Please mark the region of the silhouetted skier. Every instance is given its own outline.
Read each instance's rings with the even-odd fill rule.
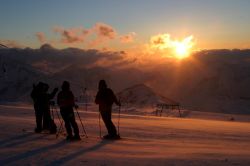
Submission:
[[[55,96],[58,90],[58,88],[55,88],[52,93],[48,93],[49,86],[48,84],[44,84],[43,86],[43,90],[41,98],[42,102],[41,105],[44,112],[43,115],[43,130],[49,130],[51,134],[53,134],[57,132],[57,127],[51,117],[50,108],[50,100],[52,100]]]
[[[41,82],[40,81],[37,85],[33,84],[33,88],[31,93],[31,97],[33,100],[35,113],[36,119],[36,126],[35,131],[36,133],[40,133],[42,130],[42,123],[43,115],[44,111],[42,110],[40,106],[41,94],[43,90],[43,83]]]
[[[56,87],[51,94],[47,93],[47,92],[49,88],[48,84],[42,83],[44,82],[39,82],[38,85],[33,85],[33,89],[31,93],[31,96],[34,102],[34,106],[36,118],[36,125],[35,132],[39,133],[43,131],[41,130],[49,130],[51,134],[52,133],[56,133],[57,129],[55,124],[51,117],[50,112],[50,108],[49,103],[51,99],[53,99],[56,94],[58,90]]]
[[[112,107],[113,103],[115,103],[119,106],[121,105],[120,102],[119,102],[111,89],[107,87],[105,80],[100,80],[99,83],[99,91],[98,91],[96,96],[95,103],[99,105],[99,110],[106,127],[108,131],[108,135],[106,135],[102,138],[107,139],[119,139],[120,137],[117,133],[116,128],[113,123],[111,119],[112,113]]]
[[[70,89],[70,86],[69,82],[65,81],[64,81],[62,85],[62,91],[60,91],[57,97],[57,104],[58,104],[60,108],[60,112],[63,119],[65,123],[65,126],[67,133],[68,134],[66,139],[69,140],[79,140],[81,139],[79,135],[79,129],[77,123],[76,124],[75,117],[73,107],[78,107],[75,105],[74,96]],[[73,128],[74,132],[74,136],[72,135],[72,131],[71,127]]]

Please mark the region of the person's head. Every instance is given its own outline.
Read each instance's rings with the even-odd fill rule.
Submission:
[[[100,90],[108,88],[107,87],[107,85],[105,80],[100,80],[99,83],[98,89]]]
[[[36,86],[36,90],[40,92],[42,92],[44,88],[44,83],[43,82],[39,82]]]
[[[43,88],[44,92],[47,92],[49,88],[49,85],[45,83],[44,82]]]
[[[67,91],[70,90],[70,83],[68,81],[64,81],[61,88],[62,88],[63,91]]]

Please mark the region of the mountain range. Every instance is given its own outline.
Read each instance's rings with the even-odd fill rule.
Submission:
[[[105,79],[110,87],[118,94],[127,97],[134,104],[141,106],[144,102],[149,105],[159,100],[162,96],[167,99],[178,102],[185,108],[198,111],[246,114],[250,114],[250,50],[204,50],[193,53],[192,58],[183,61],[169,60],[158,60],[162,63],[153,63],[146,59],[139,59],[140,56],[131,58],[123,51],[118,52],[94,50],[84,50],[75,48],[57,49],[45,43],[39,49],[23,48],[25,49],[9,48],[0,48],[0,102],[19,101],[31,102],[29,95],[32,89],[32,85],[40,81],[47,82],[50,86],[51,91],[55,86],[60,88],[62,81],[66,80],[70,81],[72,90],[76,96],[82,95],[82,89],[87,89],[89,94],[94,97],[96,93],[99,79]],[[129,95],[131,92],[136,94]]]

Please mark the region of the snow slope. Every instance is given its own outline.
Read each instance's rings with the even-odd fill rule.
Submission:
[[[28,105],[0,105],[0,165],[96,165],[100,166],[117,165],[181,165],[185,166],[192,165],[223,165],[227,166],[234,165],[250,166],[250,123],[207,120],[159,117],[149,116],[139,116],[122,114],[121,119],[121,135],[124,139],[117,141],[103,141],[98,138],[99,134],[98,125],[98,114],[93,110],[89,111],[79,110],[89,136],[89,138],[84,138],[79,142],[66,142],[62,136],[57,139],[52,135],[35,134],[28,132],[23,132],[21,129],[32,130],[35,123],[32,107]],[[113,120],[117,125],[117,117],[115,113]],[[102,124],[102,134],[106,133]]]

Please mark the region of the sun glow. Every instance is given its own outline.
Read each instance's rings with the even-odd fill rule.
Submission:
[[[191,48],[193,47],[193,41],[192,43],[193,36],[188,36],[190,37],[187,37],[181,41],[174,41],[173,43],[173,47],[175,51],[175,57],[179,59],[181,59],[185,58],[189,56],[191,52]]]
[[[152,48],[155,48],[160,50],[169,57],[173,57],[179,59],[183,59],[189,57],[192,51],[193,45],[194,47],[193,37],[192,35],[184,38],[185,39],[179,40],[172,40],[169,34],[158,34],[160,35],[153,36],[151,39],[151,44]]]

